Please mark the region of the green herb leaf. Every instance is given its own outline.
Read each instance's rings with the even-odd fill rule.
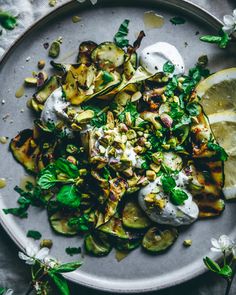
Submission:
[[[82,253],[81,252],[81,247],[67,247],[65,250],[66,253],[71,256],[78,254]]]
[[[201,36],[200,39],[201,41],[209,43],[213,43],[217,44],[220,48],[224,48],[223,49],[227,47],[231,39],[229,35],[225,32],[222,29],[219,33],[219,35],[209,35]]]
[[[221,41],[221,37],[216,35],[203,35],[205,36],[201,36],[200,39],[201,41],[209,43],[215,43],[219,44]]]
[[[206,265],[207,268],[213,272],[218,273],[222,270],[221,269],[218,263],[217,263],[208,257],[205,257],[203,260],[205,265]]]
[[[82,264],[82,262],[80,261],[75,261],[77,262],[72,262],[64,264],[62,264],[58,266],[53,268],[52,270],[54,274],[57,273],[64,273],[71,272],[79,268]]]
[[[5,29],[12,30],[16,27],[17,23],[16,17],[12,16],[10,13],[2,11],[0,11],[0,26],[1,24]]]
[[[219,274],[225,277],[229,277],[228,278],[232,277],[233,273],[232,268],[228,265],[227,264],[223,266],[220,271]]]
[[[183,17],[177,16],[176,16],[172,18],[171,17],[170,22],[175,25],[180,25],[185,23],[186,21]]]
[[[128,35],[129,29],[128,30],[129,21],[127,18],[120,26],[118,31],[115,35],[114,37],[114,41],[116,45],[122,48],[129,45],[129,40],[125,38]]]
[[[53,269],[51,270],[49,270],[48,273],[49,276],[52,280],[57,288],[57,289],[59,293],[56,294],[60,295],[70,295],[70,293],[68,285],[66,279],[59,273],[55,273]]]
[[[28,216],[28,215],[27,211],[29,206],[27,206],[21,205],[21,206],[17,208],[13,208],[3,209],[3,212],[6,214],[11,214],[18,217],[23,218],[27,218]]]
[[[216,144],[212,142],[208,142],[207,147],[208,145],[209,150],[215,151],[216,152],[216,156],[219,160],[224,161],[226,161],[228,159],[228,155],[222,147],[217,144]]]
[[[170,198],[171,202],[175,205],[180,205],[184,204],[184,201],[188,199],[188,196],[183,190],[179,189],[173,189],[170,193]]]
[[[68,222],[68,226],[74,227],[76,226],[78,230],[79,231],[80,231],[84,232],[89,230],[89,215],[87,214],[83,214],[83,215],[79,217],[75,217],[71,218]]]
[[[165,94],[166,96],[170,97],[174,95],[174,91],[175,91],[178,85],[178,81],[176,76],[173,76],[173,77],[168,83],[166,87]]]
[[[56,169],[58,169],[62,172],[69,176],[70,178],[74,178],[78,177],[79,173],[78,167],[67,160],[63,158],[58,158],[55,162],[54,164]]]
[[[186,109],[188,113],[192,116],[198,116],[201,112],[201,106],[197,103],[194,102],[192,103],[187,104]]]
[[[5,288],[0,287],[0,295],[3,295],[5,291],[6,293],[7,289]]]
[[[41,172],[43,173],[40,177],[37,182],[38,185],[43,189],[49,189],[56,185],[57,179],[54,173],[49,170],[46,170]]]
[[[167,74],[170,74],[174,72],[175,68],[175,67],[171,61],[167,61],[163,66],[163,72]]]
[[[165,193],[169,193],[175,188],[176,184],[176,183],[173,177],[169,176],[164,176],[161,178],[161,182],[162,184],[163,190]]]
[[[40,240],[42,236],[40,232],[33,230],[29,230],[27,233],[27,237],[28,237],[32,238],[36,240]]]
[[[102,75],[103,85],[108,84],[108,83],[113,81],[114,79],[112,75],[108,72],[107,71],[103,71],[103,77]]]
[[[64,185],[60,190],[57,195],[57,201],[63,205],[66,206],[74,208],[78,208],[80,204],[81,200],[80,195],[77,190],[77,188],[73,185]]]

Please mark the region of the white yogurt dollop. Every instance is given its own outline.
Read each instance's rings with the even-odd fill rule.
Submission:
[[[64,110],[69,104],[69,102],[65,101],[61,87],[59,88],[58,88],[54,91],[52,93],[47,99],[44,105],[44,107],[41,114],[41,120],[45,123],[49,121],[55,123],[56,123],[62,119],[67,119],[67,115]]]
[[[184,173],[180,172],[176,179],[176,184],[179,185],[182,190],[188,195],[188,199],[183,203],[185,204],[179,206],[175,205],[170,201],[169,196],[166,195],[161,188],[161,182],[160,177],[139,191],[139,203],[142,209],[144,210],[151,220],[160,224],[166,224],[174,226],[178,226],[190,224],[194,222],[198,218],[199,210],[197,204],[193,201],[192,196],[189,191],[184,188],[188,181],[188,177]],[[146,195],[157,192],[156,191],[158,187],[159,192],[156,195],[158,200],[166,200],[165,208],[161,209],[157,206],[148,207],[148,206],[144,198]]]
[[[163,67],[166,62],[169,61],[175,66],[174,73],[173,71],[172,75],[179,75],[184,74],[185,68],[184,62],[182,57],[176,47],[166,42],[158,42],[154,44],[147,47],[143,49],[140,55],[140,65],[147,71],[152,74],[163,71]]]

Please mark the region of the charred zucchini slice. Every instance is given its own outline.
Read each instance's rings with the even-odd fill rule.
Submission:
[[[71,219],[74,215],[69,214],[62,211],[57,211],[56,213],[52,214],[49,218],[50,224],[54,231],[62,235],[68,236],[72,236],[77,234],[78,232],[78,228],[75,226],[69,226],[68,223],[69,219]]]
[[[130,202],[127,202],[123,210],[122,219],[123,225],[129,228],[136,229],[143,229],[147,228],[151,225],[151,221],[150,220],[145,214],[136,202],[132,201],[128,201]]]
[[[194,199],[197,204],[199,208],[199,217],[202,218],[209,218],[218,216],[224,211],[225,207],[225,203],[223,199],[218,199],[212,200],[210,197],[202,199],[200,195],[199,198],[196,195]]]
[[[105,236],[100,234],[100,235],[93,234],[92,236],[91,234],[86,236],[84,242],[85,248],[88,253],[93,255],[96,256],[104,256],[108,255],[112,248],[112,247]]]
[[[140,238],[138,239],[133,239],[127,240],[121,239],[117,239],[115,244],[115,248],[122,251],[128,251],[126,250],[130,251],[135,249],[141,245],[141,243],[142,239]]]
[[[121,66],[125,61],[125,53],[122,49],[117,46],[112,42],[104,42],[97,46],[92,52],[91,57],[93,62],[99,66],[99,68],[107,70],[109,69],[112,70]]]
[[[52,76],[51,78],[47,80],[44,84],[34,95],[34,97],[37,101],[38,102],[42,104],[44,103],[54,90],[55,90],[60,86],[58,80],[56,76]]]
[[[223,187],[224,183],[223,163],[222,161],[221,161],[216,161],[212,162],[206,162],[206,164],[208,167],[212,178],[215,182],[218,187],[219,188]]]
[[[38,157],[40,153],[40,150],[38,146],[35,142],[33,138],[33,131],[29,129],[24,129],[26,130],[21,131],[16,137],[11,140],[10,145],[10,149],[13,155],[18,162],[23,165],[26,170],[32,172],[36,173],[38,171],[37,160]]]
[[[163,230],[159,230],[158,228],[154,227],[150,229],[149,229],[145,235],[144,236],[142,242],[142,246],[148,251],[155,253],[159,253],[164,251],[168,249],[169,247],[173,245],[176,240],[178,236],[178,232],[175,228],[171,228]]]
[[[102,232],[121,239],[129,239],[130,237],[129,233],[123,228],[122,222],[120,218],[116,217],[112,217],[108,222],[102,225],[97,229]]]
[[[91,63],[92,62],[91,58],[91,54],[93,50],[97,47],[97,44],[95,42],[91,41],[85,41],[81,43],[79,47],[79,51],[77,59],[77,62],[81,64],[86,64],[86,65]]]

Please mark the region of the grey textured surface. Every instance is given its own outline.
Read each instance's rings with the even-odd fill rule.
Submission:
[[[22,291],[26,289],[27,281],[29,276],[27,268],[18,260],[17,255],[17,250],[11,241],[3,231],[1,231],[0,236],[0,284],[5,286],[6,285],[15,289],[15,294],[24,294]],[[224,286],[224,282],[216,281],[215,277],[208,274],[203,277],[200,277],[180,286],[173,288],[157,293],[161,295],[180,294],[188,294],[192,295],[203,294],[223,294]],[[224,14],[232,12],[233,7],[233,2],[221,1],[195,1],[194,2],[206,8],[217,16],[221,18]],[[101,292],[89,290],[85,288],[72,285],[72,294],[78,294],[80,291],[80,294],[104,294]],[[41,7],[41,5],[47,5],[45,0],[40,6],[39,1],[34,1],[34,3]],[[235,294],[236,289],[232,290],[232,294]],[[49,9],[42,9],[40,11],[45,11]],[[8,2],[6,1],[2,1],[3,3]],[[36,18],[39,15],[35,15]]]

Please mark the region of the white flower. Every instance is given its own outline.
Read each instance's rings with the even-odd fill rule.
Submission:
[[[224,26],[222,28],[224,32],[230,35],[231,34],[236,30],[236,9],[233,10],[233,15],[225,15],[223,18]]]
[[[97,2],[97,0],[90,0],[93,5],[95,5]],[[87,0],[76,0],[81,3],[82,3],[86,1]]]
[[[50,268],[54,268],[57,264],[58,266],[58,261],[57,260],[52,258],[52,257],[47,256],[47,257],[44,258],[44,263]]]
[[[15,292],[11,289],[8,289],[2,294],[5,295],[11,295]]]
[[[22,253],[24,252],[19,252],[18,255],[20,259],[24,260],[26,264],[33,265],[34,265],[36,260],[39,260],[43,262],[46,257],[47,257],[49,253],[49,249],[45,247],[39,250],[30,246],[26,248],[26,254]]]
[[[211,242],[213,247],[211,247],[211,251],[216,252],[220,252],[224,253],[232,251],[232,250],[234,247],[234,241],[231,239],[226,235],[221,235],[219,239],[220,240],[217,240],[214,238],[211,239]]]

